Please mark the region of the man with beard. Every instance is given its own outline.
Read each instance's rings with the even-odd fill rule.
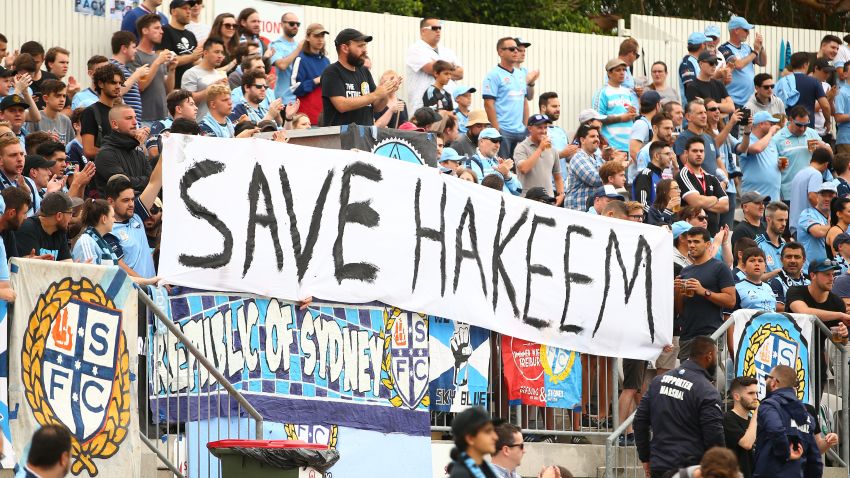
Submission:
[[[270,43],[269,47],[274,49],[274,54],[270,57],[270,62],[275,68],[277,78],[274,90],[275,97],[280,99],[286,104],[296,101],[294,92],[290,90],[292,77],[292,66],[304,47],[304,40],[296,43],[295,38],[298,33],[301,23],[295,14],[287,11],[281,18],[282,36],[276,40]]]
[[[372,37],[353,29],[348,28],[341,31],[335,38],[335,45],[339,60],[325,69],[321,77],[323,104],[323,112],[320,126],[338,126],[353,123],[364,126],[370,126],[374,124],[373,111],[382,111],[387,105],[387,99],[390,94],[398,90],[402,81],[402,77],[396,77],[376,87],[370,71],[364,66],[367,55],[367,43],[372,41]]]
[[[10,187],[3,190],[0,194],[2,198],[0,217],[0,236],[3,240],[0,244],[0,287],[0,300],[8,302],[14,302],[16,295],[9,282],[8,258],[18,256],[17,247],[14,234],[26,218],[31,205],[31,198],[26,190],[16,187]]]
[[[70,470],[71,462],[71,434],[64,425],[44,425],[34,433],[31,442],[24,471],[24,478],[64,478]]]
[[[103,139],[111,133],[111,126],[108,117],[109,113],[115,102],[121,95],[121,85],[124,80],[121,69],[108,63],[94,71],[92,82],[98,95],[98,101],[87,107],[81,115],[81,139],[84,157],[91,159],[95,158],[100,147]]]
[[[724,425],[726,446],[736,454],[743,478],[752,478],[753,450],[756,437],[758,405],[758,382],[754,377],[740,376],[734,379],[730,386],[730,393],[735,406],[724,414]]]
[[[781,267],[775,277],[771,279],[769,284],[773,290],[778,302],[782,303],[787,307],[786,296],[788,292],[789,288],[797,286],[807,286],[811,281],[802,273],[806,258],[805,248],[798,242],[786,242],[782,248],[780,257],[781,263]]]
[[[691,342],[688,359],[680,367],[654,378],[638,407],[633,424],[638,455],[649,478],[658,478],[669,471],[698,464],[704,452],[714,446],[724,446],[723,419],[720,394],[710,380],[716,375],[718,350],[715,341],[705,336],[697,336]]]
[[[113,132],[103,140],[103,145],[95,159],[96,172],[95,177],[95,186],[99,191],[103,191],[109,178],[117,174],[124,174],[130,179],[132,186],[136,191],[141,192],[147,185],[151,169],[149,162],[139,147],[147,138],[148,131],[136,129],[136,118],[134,110],[126,104],[114,106],[108,115]]]
[[[22,144],[14,137],[7,136],[0,139],[0,189],[4,189],[12,187],[21,187],[30,197],[30,204],[32,205],[34,195],[37,195],[37,188],[34,182],[29,178],[23,175],[23,171],[25,164],[25,155]],[[30,210],[28,216],[30,216],[36,211]]]
[[[158,161],[145,188],[139,196],[135,196],[132,184],[129,178],[120,174],[112,176],[106,184],[104,193],[107,200],[114,209],[115,221],[111,235],[106,237],[108,241],[112,235],[117,239],[123,254],[123,260],[118,263],[130,276],[137,277],[150,278],[156,275],[152,253],[149,246],[144,223],[151,215],[152,208],[161,188],[162,178],[162,161]],[[116,244],[110,244],[114,250]]]
[[[18,230],[15,237],[19,251],[35,251],[34,254],[48,256],[51,260],[72,262],[67,232],[72,216],[74,207],[82,205],[83,201],[79,198],[72,198],[63,192],[53,192],[45,195],[42,200],[38,215],[27,218]]]
[[[462,156],[470,157],[475,154],[477,148],[479,133],[490,126],[486,113],[482,110],[471,110],[467,118],[467,131],[457,139],[451,143],[450,147],[454,149]]]

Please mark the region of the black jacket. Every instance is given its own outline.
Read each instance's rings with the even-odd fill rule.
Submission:
[[[755,452],[755,463],[752,477],[774,477],[779,478],[804,476],[808,478],[817,478],[821,476],[823,466],[820,453],[814,437],[815,429],[814,421],[792,388],[786,387],[775,391],[767,396],[759,405]],[[803,447],[803,455],[799,460],[789,461],[791,441]]]
[[[653,379],[648,391],[639,404],[633,424],[639,460],[650,463],[651,471],[663,471],[677,469],[698,464],[705,451],[714,446],[724,446],[725,442],[720,394],[710,381],[708,372],[696,363],[688,360],[679,367]],[[650,429],[653,434],[650,441]]]
[[[108,179],[115,174],[123,174],[128,177],[136,194],[140,194],[148,183],[152,169],[148,160],[143,152],[137,147],[141,144],[132,136],[114,131],[104,138],[100,149],[95,158],[96,172],[94,180],[95,186],[99,191],[103,191]]]

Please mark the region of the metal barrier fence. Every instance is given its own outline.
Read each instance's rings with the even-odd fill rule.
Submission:
[[[619,380],[617,380],[619,367],[618,359],[586,355],[582,355],[582,412],[577,412],[568,409],[518,405],[510,406],[508,402],[508,391],[502,370],[501,335],[491,332],[491,358],[488,397],[488,408],[493,416],[508,420],[521,428],[525,441],[553,441],[560,436],[573,436],[573,443],[589,443],[589,437],[607,437],[617,426],[619,421],[618,412]],[[453,413],[431,412],[431,432],[449,432]]]
[[[846,467],[850,460],[850,445],[847,441],[850,428],[850,378],[848,378],[848,346],[832,342],[830,329],[814,316],[809,316],[814,328],[813,332],[814,342],[826,343],[828,357],[826,375],[818,412],[822,429],[837,433],[840,438],[837,447],[830,448],[825,455],[825,466],[837,466]],[[605,478],[626,477],[644,478],[645,473],[634,446],[625,446],[623,438],[634,419],[633,412],[606,438],[605,465]],[[723,401],[723,412],[727,411],[732,405],[731,398],[727,397],[728,385],[734,377],[734,362],[729,352],[730,344],[728,333],[735,321],[730,318],[711,336],[718,344],[718,378],[726,378],[717,382]],[[816,355],[814,344],[810,344],[809,365],[812,394],[817,388],[814,384],[818,379],[822,366]],[[724,376],[720,377],[722,371]]]
[[[225,439],[261,439],[263,435],[263,418],[214,365],[191,342],[150,297],[140,290],[139,297],[154,318],[152,325],[156,331],[147,344],[148,350],[155,351],[147,357],[155,357],[152,362],[139,367],[140,373],[145,370],[147,376],[140,376],[139,406],[141,439],[163,465],[178,477],[204,477],[221,476],[217,458],[212,457],[206,446],[208,442]],[[150,390],[148,383],[153,383],[155,388]]]

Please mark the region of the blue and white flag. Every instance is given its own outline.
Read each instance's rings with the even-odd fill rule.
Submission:
[[[491,347],[489,337],[490,331],[485,329],[436,317],[430,317],[430,380],[429,391],[431,398],[431,410],[458,412],[471,406],[487,407],[487,397]]]

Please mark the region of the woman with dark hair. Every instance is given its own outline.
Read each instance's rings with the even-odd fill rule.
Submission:
[[[659,226],[666,225],[672,225],[673,221],[673,214],[679,210],[680,204],[680,190],[678,184],[673,179],[663,179],[656,184],[656,193],[655,202],[647,209],[645,223]]]
[[[257,42],[260,46],[261,53],[265,58],[269,43],[269,40],[260,36],[261,26],[261,20],[259,14],[255,8],[244,8],[239,14],[237,18],[237,26],[240,42],[253,41]]]
[[[318,124],[318,119],[323,107],[322,99],[321,74],[330,64],[326,51],[326,37],[329,33],[320,23],[314,23],[307,27],[302,51],[298,56],[299,66],[296,78],[298,86],[293,93],[300,101],[299,111],[309,117],[311,124]]]
[[[225,57],[221,64],[223,66],[227,66],[228,73],[232,71],[238,65],[230,63],[236,62],[236,50],[240,44],[239,34],[237,36],[237,28],[238,24],[234,15],[230,13],[222,13],[215,18],[211,28],[210,37],[219,37],[223,41],[225,49]]]
[[[840,234],[846,232],[850,223],[850,198],[836,197],[832,200],[830,209],[831,213],[830,220],[830,227],[825,238],[827,247],[827,254],[828,258],[836,258],[839,254],[833,249],[833,243],[836,237]]]

